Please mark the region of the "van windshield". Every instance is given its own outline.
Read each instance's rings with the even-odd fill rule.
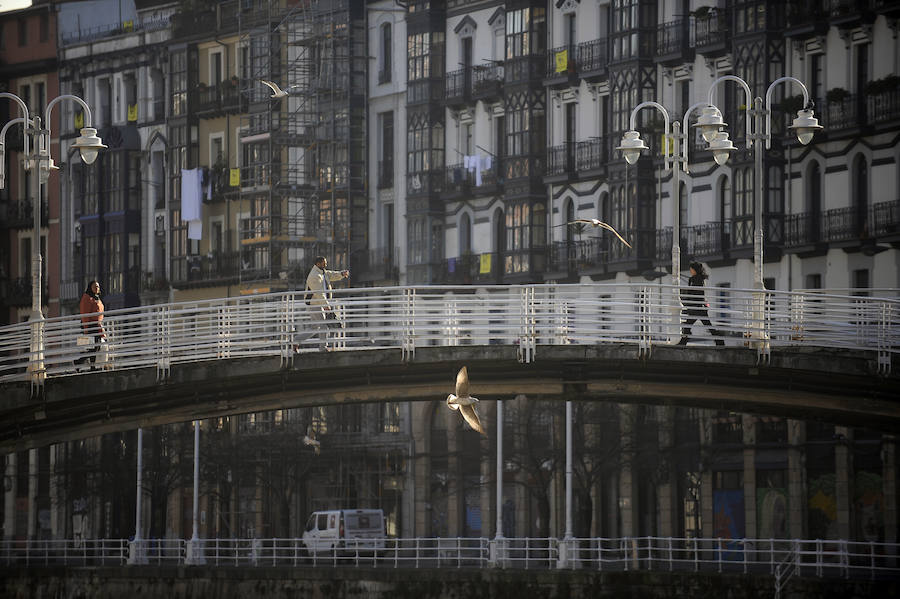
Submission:
[[[381,514],[376,512],[374,513],[352,514],[345,514],[345,521],[347,529],[364,530],[382,530],[383,527]]]

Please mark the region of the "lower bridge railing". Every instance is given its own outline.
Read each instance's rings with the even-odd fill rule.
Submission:
[[[50,566],[201,565],[219,567],[320,567],[445,568],[582,569],[618,571],[639,570],[729,572],[781,576],[785,564],[792,564],[791,575],[811,577],[837,577],[855,579],[900,579],[900,543],[829,540],[692,538],[660,537],[576,538],[431,538],[331,539],[306,540],[299,538],[181,540],[183,539],[15,540],[0,541],[0,566],[16,568]]]

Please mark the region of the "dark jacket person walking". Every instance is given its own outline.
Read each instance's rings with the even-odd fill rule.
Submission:
[[[707,327],[712,335],[716,337],[715,342],[717,346],[724,345],[724,340],[718,338],[719,334],[712,326],[708,313],[708,306],[703,288],[708,275],[700,262],[691,262],[690,267],[690,276],[687,288],[681,288],[681,298],[685,311],[686,316],[681,339],[678,345],[686,345],[689,340],[692,326],[698,319]]]

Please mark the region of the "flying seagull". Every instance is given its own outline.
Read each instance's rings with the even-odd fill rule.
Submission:
[[[306,434],[302,440],[303,444],[308,446],[312,446],[314,450],[316,455],[320,455],[320,450],[321,442],[315,438],[315,434],[311,426],[309,426]]]
[[[631,248],[633,247],[610,225],[593,217],[592,219],[578,219],[564,224],[564,225],[585,224],[595,227],[599,227],[609,231],[616,235],[619,240],[628,247]],[[562,225],[556,225],[559,226],[564,226]]]
[[[270,98],[282,98],[289,95],[291,89],[297,88],[301,86],[298,85],[294,85],[282,90],[277,83],[271,81],[265,80],[260,79],[259,81],[263,84],[267,86],[272,90],[273,94]]]
[[[464,366],[459,371],[456,378],[456,393],[448,395],[447,400],[448,407],[461,413],[464,419],[470,426],[474,430],[486,436],[488,435],[482,426],[476,411],[475,404],[480,400],[469,395],[469,381],[466,367]]]

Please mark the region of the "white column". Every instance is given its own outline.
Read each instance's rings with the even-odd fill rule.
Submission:
[[[496,421],[497,431],[496,438],[497,450],[496,465],[495,532],[495,538],[490,542],[489,555],[491,564],[496,567],[502,566],[505,559],[506,549],[506,541],[503,536],[502,527],[503,481],[503,400],[497,400]]]
[[[135,530],[134,538],[129,547],[129,558],[128,563],[133,564],[140,564],[147,563],[146,553],[142,536],[142,468],[143,438],[143,429],[138,427],[137,434],[137,459]]]
[[[566,442],[565,489],[565,527],[564,538],[559,544],[559,556],[556,568],[569,568],[574,546],[573,535],[572,500],[573,465],[572,458],[572,401],[567,399],[565,412]]]
[[[194,420],[194,469],[192,535],[187,547],[185,564],[197,565],[205,563],[205,559],[203,555],[203,546],[198,535],[199,505],[199,460],[200,448],[199,444],[200,434],[200,420]]]

